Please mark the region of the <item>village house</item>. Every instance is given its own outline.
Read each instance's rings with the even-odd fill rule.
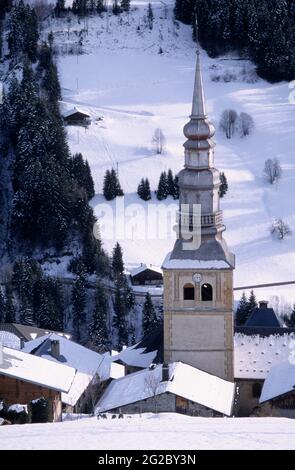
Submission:
[[[0,323],[0,340],[4,346],[5,345],[5,341],[13,338],[14,334],[14,344],[16,349],[20,349],[23,347],[24,343],[48,334],[55,333],[59,335],[67,338],[71,338],[71,335],[67,333],[59,332],[28,325],[24,325],[17,323]],[[11,333],[11,335],[5,335],[5,332]],[[18,341],[15,339],[18,338]]]
[[[239,416],[249,416],[258,405],[262,389],[264,382],[273,366],[288,360],[290,353],[289,344],[295,337],[295,329],[283,327],[282,323],[272,308],[268,308],[267,302],[261,301],[258,308],[254,310],[247,321],[244,326],[236,328],[236,332],[234,338],[234,355],[235,377],[239,392]]]
[[[114,381],[109,385],[97,404],[96,413],[102,413],[108,411],[126,413],[157,412],[176,412],[196,416],[230,416],[233,410],[235,394],[235,388],[234,384],[182,363],[178,362],[167,365],[154,365],[147,369],[133,373]]]
[[[100,354],[64,337],[62,337],[54,333],[38,338],[25,344],[23,351],[45,359],[67,365],[75,368],[76,372],[71,386],[67,392],[63,392],[61,398],[64,405],[64,409],[69,412],[92,412],[94,404],[100,394],[110,380],[124,375],[124,367],[117,365],[113,365],[109,354]],[[102,389],[101,384],[104,384]]]
[[[137,286],[141,285],[161,287],[163,284],[163,274],[162,269],[156,266],[152,265],[148,265],[141,263],[141,265],[134,269],[130,270],[130,277],[132,285]]]
[[[91,120],[90,115],[86,112],[76,107],[72,109],[68,110],[63,113],[63,117],[65,124],[70,125],[75,125],[86,126],[90,124]]]
[[[293,354],[288,361],[282,362],[272,366],[265,380],[259,402],[260,405],[257,407],[256,412],[258,416],[277,416],[291,418],[295,418],[295,357]]]
[[[75,376],[75,369],[66,365],[55,363],[39,357],[37,357],[19,350],[3,347],[0,354],[0,397],[7,405],[20,404],[26,405],[31,401],[43,397],[48,400],[50,412],[50,420],[55,421],[62,421],[62,407],[61,394],[69,391]]]

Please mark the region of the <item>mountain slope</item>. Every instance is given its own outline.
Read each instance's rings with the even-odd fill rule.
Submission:
[[[105,170],[118,164],[119,176],[126,195],[126,204],[141,202],[134,193],[141,177],[148,176],[153,190],[156,188],[160,172],[171,167],[175,173],[181,169],[184,161],[182,145],[184,141],[182,130],[190,112],[194,72],[195,46],[191,38],[191,27],[173,22],[172,3],[169,7],[167,20],[161,3],[152,1],[155,18],[153,29],[149,30],[144,22],[147,2],[131,2],[138,9],[118,17],[110,15],[107,28],[106,16],[90,18],[78,24],[76,18],[72,19],[69,35],[65,21],[55,20],[48,25],[48,30],[54,29],[56,46],[65,49],[78,41],[80,29],[88,29],[88,33],[82,33],[84,55],[60,55],[58,61],[65,108],[80,106],[91,114],[93,121],[89,129],[67,128],[72,152],[81,151],[90,164],[98,194],[102,192],[102,183]],[[245,67],[251,69],[251,65],[239,60],[210,59],[202,51],[202,64],[208,113],[217,130],[215,160],[216,166],[227,174],[230,190],[222,202],[227,230],[224,236],[236,255],[235,286],[294,280],[295,240],[293,235],[283,241],[274,240],[268,232],[273,218],[284,217],[295,232],[295,167],[294,154],[295,106],[289,103],[290,90],[287,83],[271,85],[261,80],[251,84],[241,81],[228,83],[214,82],[210,78],[216,69],[221,73],[229,69],[239,75]],[[136,233],[142,235],[146,215],[142,212],[137,219],[137,230],[129,227],[127,237],[121,240],[118,232],[111,240],[103,226],[106,219],[101,220],[101,230],[105,247],[110,251],[117,238],[122,245],[127,264],[143,262],[160,264],[174,243],[174,234],[167,240],[136,240]],[[250,137],[227,140],[217,128],[222,110],[229,108],[247,112],[255,119],[255,131]],[[263,180],[262,175],[265,159],[279,157],[284,173],[277,186],[271,187]],[[165,155],[156,156],[151,145],[152,136],[156,127],[162,128],[167,140]],[[260,296],[283,295],[293,300],[292,288],[285,287],[275,290],[258,291]],[[105,202],[102,196],[97,195],[92,202],[98,217],[101,212],[100,204]],[[176,203],[166,200],[165,205]],[[103,121],[95,121],[102,115]],[[164,53],[158,54],[160,46]]]

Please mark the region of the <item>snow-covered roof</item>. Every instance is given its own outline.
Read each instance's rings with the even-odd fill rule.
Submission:
[[[123,349],[120,353],[115,356],[111,356],[113,361],[119,361],[127,365],[136,367],[145,368],[149,367],[153,362],[157,354],[157,350],[150,352],[145,353],[145,348],[136,348],[136,345],[134,346]]]
[[[60,364],[26,353],[22,351],[6,347],[3,347],[2,355],[2,359],[0,362],[0,374],[3,375],[12,377],[35,384],[63,392],[68,392],[75,376],[75,369],[66,365]]]
[[[256,379],[265,379],[273,365],[286,361],[287,361],[290,354],[290,343],[295,337],[294,333],[281,335],[273,335],[262,337],[258,335],[250,336],[244,334],[236,333],[234,337],[234,356],[235,378]]]
[[[290,392],[295,390],[295,364],[292,364],[288,361],[284,361],[271,367],[270,371],[264,383],[262,390],[261,396],[259,402],[262,403]]]
[[[0,331],[0,344],[2,344],[4,346],[15,349],[20,349],[20,338],[14,334],[10,332],[6,331]]]
[[[170,380],[166,382],[162,382],[162,365],[158,365],[153,369],[148,369],[133,373],[112,382],[107,388],[105,392],[99,401],[96,408],[97,413],[110,410],[145,399],[168,392],[179,396],[212,409],[226,415],[230,415],[232,410],[235,390],[235,384],[204,372],[186,364],[179,362],[169,364],[169,376]]]
[[[116,362],[111,362],[110,367],[110,378],[115,379],[125,376],[125,369],[124,365],[120,364]]]
[[[157,266],[150,264],[149,265],[145,264],[142,263],[140,266],[136,267],[137,268],[130,269],[130,273],[132,277],[133,277],[147,270],[150,270],[160,274],[163,274],[163,272],[161,268]]]
[[[61,362],[75,368],[76,370],[76,374],[71,387],[68,392],[62,394],[62,401],[69,405],[74,406],[93,378],[96,374],[100,375],[100,369],[104,360],[107,360],[107,357],[97,353],[66,338],[53,333],[47,336],[29,342],[25,344],[24,351],[29,352],[55,362]],[[58,360],[51,355],[51,340],[58,340],[60,345],[60,358]]]
[[[20,338],[21,337],[26,341],[30,341],[45,335],[49,335],[51,333],[56,333],[61,336],[70,337],[70,334],[40,328],[33,326],[28,325],[24,325],[17,323],[0,323],[0,331],[7,331],[14,334]]]
[[[222,260],[209,260],[187,259],[170,259],[171,253],[168,253],[162,265],[162,269],[223,269],[221,268],[228,269],[230,266],[226,261]]]
[[[75,107],[73,109],[67,110],[63,112],[63,116],[64,118],[68,117],[77,113],[82,114],[86,117],[90,117],[90,116],[86,111],[81,109],[82,108]]]

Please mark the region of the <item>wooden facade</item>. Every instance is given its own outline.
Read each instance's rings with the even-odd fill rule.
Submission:
[[[131,280],[133,285],[147,285],[162,286],[163,282],[163,276],[161,273],[151,269],[148,268],[137,274],[133,275],[131,273]]]
[[[21,404],[28,404],[32,400],[42,397],[46,398],[48,400],[51,414],[50,419],[55,422],[62,420],[62,410],[61,393],[55,390],[20,380],[16,378],[3,375],[0,375],[0,399],[2,399],[9,405],[18,403]]]
[[[88,114],[78,111],[76,111],[69,115],[64,117],[64,120],[66,124],[71,125],[85,125],[83,126],[90,124],[90,117]]]

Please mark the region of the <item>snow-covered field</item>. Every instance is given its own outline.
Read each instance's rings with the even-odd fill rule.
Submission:
[[[107,168],[118,166],[120,180],[126,195],[125,204],[140,203],[135,192],[140,178],[147,176],[155,190],[161,171],[171,168],[175,173],[181,169],[184,161],[182,145],[185,139],[181,131],[190,114],[195,60],[195,46],[191,37],[191,28],[173,21],[171,0],[166,20],[161,2],[152,1],[155,16],[154,27],[150,31],[144,24],[147,2],[138,0],[131,3],[139,8],[128,15],[110,16],[107,29],[106,15],[79,21],[73,20],[68,35],[66,22],[54,21],[47,28],[55,31],[55,42],[64,47],[78,41],[79,37],[74,31],[88,29],[83,38],[83,55],[60,55],[58,61],[64,100],[63,107],[68,109],[76,105],[89,112],[93,118],[91,126],[87,129],[72,127],[68,128],[69,143],[73,152],[81,151],[90,163],[98,195],[93,200],[93,206],[98,216],[101,210],[99,205],[104,201],[101,195],[103,176]],[[295,280],[295,268],[295,106],[289,103],[290,90],[287,83],[272,85],[262,80],[251,84],[240,81],[229,83],[211,82],[212,66],[217,66],[219,71],[235,70],[238,75],[244,67],[252,67],[249,63],[225,58],[211,59],[202,51],[202,65],[208,112],[216,127],[216,166],[227,174],[230,190],[222,202],[227,230],[225,234],[228,243],[236,255],[235,286]],[[110,251],[117,239],[122,245],[127,265],[142,262],[160,265],[175,241],[173,235],[168,239],[151,236],[148,240],[137,239],[146,226],[146,211],[133,207],[129,208],[127,235],[116,234],[110,241],[102,228],[105,247]],[[222,110],[230,108],[250,113],[255,121],[255,130],[252,136],[242,139],[237,136],[228,141],[217,128]],[[270,187],[262,178],[264,160],[276,157],[282,162],[283,174],[278,186]],[[268,232],[273,219],[283,217],[293,229],[293,235],[283,241],[274,240]],[[165,155],[156,156],[150,141],[156,127],[162,128],[167,140]],[[293,286],[259,291],[259,298],[282,295],[294,302]],[[135,222],[133,215],[135,210],[138,214]],[[95,120],[102,115],[103,121]],[[165,205],[174,203],[166,200]],[[161,46],[163,54],[158,53]]]
[[[295,449],[295,421],[282,418],[197,418],[174,414],[155,415],[147,414],[140,417],[135,415],[131,418],[99,420],[95,418],[86,418],[79,420],[60,423],[5,426],[0,428],[0,449],[26,449],[108,449],[192,449],[196,450],[203,449]],[[47,436],[43,440],[41,436]]]

